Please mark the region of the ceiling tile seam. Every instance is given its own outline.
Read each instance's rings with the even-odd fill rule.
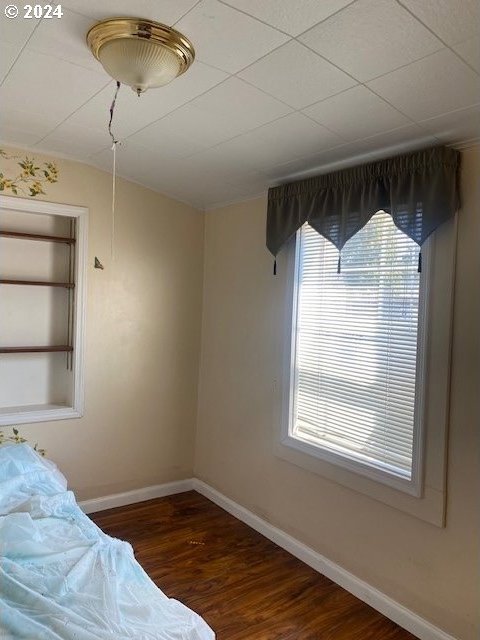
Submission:
[[[183,157],[185,159],[189,159],[205,152],[219,147],[228,142],[231,142],[246,135],[254,132],[269,124],[272,124],[281,120],[295,113],[301,113],[296,111],[289,114],[281,115],[270,121],[254,127],[243,133],[238,134],[227,139],[221,141],[211,146]],[[263,176],[270,177],[260,170],[254,170]],[[324,150],[327,151],[339,146],[343,146],[343,144],[336,145]],[[301,159],[306,156],[298,156],[293,159]],[[319,123],[314,121],[317,126]],[[344,141],[346,144],[348,141]]]
[[[378,97],[395,109],[405,117],[412,123],[418,126],[423,129],[421,125],[422,120],[418,120],[410,117],[400,109],[378,93],[370,86],[366,85],[368,89]],[[441,113],[431,117],[438,117],[446,114]],[[469,105],[463,108],[467,108],[473,105]],[[434,55],[433,53],[429,55]]]
[[[70,7],[64,7],[63,11],[68,11],[69,13],[73,13],[77,15],[87,19],[92,20],[92,26],[100,21],[85,13],[81,13],[83,12],[77,10]],[[167,26],[173,27],[200,3],[203,0],[197,0],[197,2],[186,12],[172,24]],[[54,0],[54,4],[60,4],[62,3]]]
[[[407,63],[398,66],[386,72],[363,81],[357,78],[349,72],[325,56],[317,52],[305,43],[299,43],[301,44],[312,52],[351,78],[359,85],[364,86],[369,89],[368,83],[381,78],[401,69],[409,66],[436,54],[444,48],[443,46],[435,51],[427,54]],[[390,103],[388,104],[407,117],[409,117],[404,114],[396,107]],[[387,102],[389,101],[383,99]]]
[[[423,118],[415,124],[420,124],[434,120],[441,117],[457,113],[471,109],[474,107],[480,107],[480,102],[478,102],[473,104],[466,107],[462,107],[445,112],[434,116],[430,116],[429,118]],[[480,117],[480,111],[479,114]]]
[[[242,73],[248,69],[264,59],[270,55],[288,44],[294,40],[294,38],[288,35],[289,39],[276,46],[264,54],[260,56],[250,63],[230,75],[237,77],[241,73]]]
[[[424,60],[441,52],[448,48],[443,45],[442,42],[442,46],[434,51],[421,56],[412,61],[402,64],[384,73],[382,73],[376,76],[373,76],[364,81],[363,80],[363,84],[368,85],[368,83],[373,82],[379,79],[392,73],[400,70]]]
[[[380,136],[394,132],[410,126],[411,125],[402,125],[388,130],[378,134],[375,134],[363,137],[356,140],[347,142],[322,151],[319,153],[326,153],[335,149],[363,142],[374,139],[375,137]],[[306,161],[313,156],[310,154],[305,155],[297,159]],[[423,131],[430,137],[432,137],[438,140],[435,135],[425,130],[421,127],[418,127]],[[366,152],[361,152],[356,155],[370,155],[376,152],[374,150]],[[273,166],[273,170],[274,169],[288,163],[280,163]],[[347,156],[345,159],[349,157],[355,157],[355,151],[353,155]],[[343,160],[339,160],[340,163]]]
[[[472,66],[470,62],[454,49],[452,49],[449,47],[452,52],[464,63],[473,71],[478,75],[480,76],[480,72],[476,68]],[[463,43],[458,43],[461,44]]]
[[[300,42],[298,43],[305,47],[320,58],[327,62],[352,79],[356,84],[346,89],[341,91],[337,94],[334,94],[320,101],[315,102],[300,109],[295,110],[303,113],[302,109],[306,109],[315,104],[324,100],[334,97],[359,85],[364,86],[368,90],[375,94],[379,98],[406,118],[413,123],[417,122],[411,118],[401,110],[383,97],[378,94],[366,84],[374,79],[379,78],[392,72],[393,70],[369,80],[364,82],[357,79],[357,78],[341,67],[324,56],[320,54],[306,44]],[[414,63],[412,62],[405,64],[397,68],[401,68]],[[419,60],[439,52],[437,51],[432,54],[428,54],[428,55],[421,58]],[[335,133],[337,133],[333,131],[330,132]],[[353,0],[356,2],[357,0]]]
[[[315,50],[307,44],[303,42],[298,41],[297,38],[294,38],[299,44],[307,49],[311,52],[343,73],[353,80],[358,84],[364,84],[363,82],[354,76],[348,71],[343,68],[322,54]]]
[[[277,31],[286,36],[290,38],[294,37],[290,34],[260,18],[251,14],[244,10],[237,7],[231,5],[223,0],[216,0],[221,4],[227,7],[232,10],[242,14],[246,16],[251,19],[252,19],[261,24]]]
[[[46,138],[52,134],[62,125],[73,115],[91,101],[96,96],[110,85],[112,81],[109,80],[108,82],[91,96],[77,108],[66,117],[37,142],[35,146],[41,143]],[[106,106],[106,113],[108,109],[108,103]]]
[[[49,53],[46,53],[35,46],[28,46],[27,48],[29,52],[36,53],[46,57],[50,57],[54,60],[59,60],[66,63],[74,66],[88,71],[99,76],[104,76],[105,74],[101,67],[97,70],[85,65],[80,64],[69,59]]]
[[[40,25],[44,18],[42,17],[35,26],[22,47],[19,52],[15,59],[12,63],[0,84],[0,87],[2,87],[5,81],[10,74],[23,52],[26,48],[29,42],[33,35]]]
[[[142,131],[150,126],[156,124],[179,109],[187,105],[206,94],[213,89],[216,88],[231,78],[233,76],[229,75],[227,77],[221,80],[207,89],[203,92],[193,97],[155,120],[153,120],[147,124],[136,130],[121,140],[127,141],[131,137]]]
[[[301,108],[300,112],[307,117],[311,119],[318,124],[322,124],[322,126],[327,127],[323,123],[319,123],[319,121],[313,118],[303,111],[305,110],[339,96],[358,87],[359,86],[363,86],[365,89],[373,94],[390,107],[394,109],[398,113],[408,119],[411,124],[416,124],[416,121],[415,121],[401,111],[395,106],[389,102],[383,97],[374,92],[370,87],[363,83],[358,83],[358,84],[343,90],[333,95],[312,103]],[[333,131],[334,134],[340,135],[337,131]],[[351,142],[348,139],[347,142]]]
[[[347,8],[356,3],[359,0],[352,0],[350,3],[330,14],[321,20],[315,23],[310,26],[304,31],[300,33],[295,36],[265,21],[258,17],[251,14],[244,10],[229,4],[227,0],[216,0],[224,5],[249,17],[259,22],[264,25],[274,29],[287,36],[295,39],[299,37],[308,31],[316,27],[320,24],[328,20],[342,11]]]
[[[308,114],[301,112],[304,116],[314,123],[323,127],[343,140],[343,142],[348,143],[355,142],[358,140],[353,140],[353,141],[344,137],[343,134],[339,133],[338,131],[334,131]],[[329,97],[336,97],[337,93],[336,95]],[[339,146],[341,145],[337,145],[335,146]]]
[[[182,15],[171,25],[168,25],[174,28],[177,24],[199,5],[202,0],[197,0],[190,9],[189,9]]]
[[[282,104],[290,109],[290,113],[284,114],[283,115],[263,123],[261,126],[268,124],[275,121],[292,113],[301,111],[294,107],[293,107],[284,101],[262,89],[254,85],[248,81],[244,79],[237,76],[237,74],[242,72],[245,69],[240,69],[237,73],[229,75],[225,78],[202,93],[197,95],[188,101],[182,104],[175,108],[171,111],[157,119],[151,122],[132,133],[124,139],[126,140],[131,137],[142,131],[146,128],[152,125],[157,123],[173,113],[177,110],[187,105],[206,94],[210,91],[219,86],[231,78],[235,78],[241,82],[253,88],[258,91]],[[280,47],[276,47],[275,50],[279,48]]]
[[[453,46],[449,45],[443,38],[424,22],[409,9],[409,7],[405,6],[401,0],[395,0],[399,6],[401,6],[405,10],[418,22],[439,40],[447,48],[458,58],[463,62],[473,71],[480,76],[480,74],[475,67],[474,67],[459,54],[453,48]],[[460,44],[465,41],[461,41],[455,44]]]
[[[369,86],[369,83],[388,75],[393,72],[407,67],[437,54],[445,48],[451,49],[447,46],[421,57],[414,61],[407,63],[378,76],[376,76],[366,81],[361,81],[357,79],[351,74],[332,62],[327,58],[317,53],[317,55],[336,67],[358,83],[354,86],[363,86],[377,97],[394,109],[406,118],[413,124],[419,124],[419,121],[412,118],[383,96],[376,92],[373,88]],[[311,103],[313,104],[302,108],[302,109],[306,109],[318,103]],[[335,96],[329,96],[329,97],[317,102],[321,102]],[[342,91],[341,93],[355,87],[350,87]],[[308,45],[303,45],[315,53]]]
[[[218,86],[230,78],[232,76],[228,75],[228,76],[202,93],[194,97],[165,114],[160,118],[149,123],[121,140],[126,140],[133,135],[141,131],[147,127],[157,122],[173,112],[191,102],[197,98],[203,95],[212,89]],[[63,124],[76,113],[85,106],[101,92],[109,86],[114,81],[110,79],[105,85],[94,94],[85,102],[75,109],[70,114],[43,137],[39,142],[42,142],[46,137],[55,132],[55,130]],[[108,103],[105,108],[108,109]],[[102,150],[95,153],[100,153]],[[210,67],[212,65],[205,65]]]

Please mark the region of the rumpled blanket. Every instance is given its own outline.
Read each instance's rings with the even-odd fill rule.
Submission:
[[[174,599],[170,599],[157,588],[134,558],[132,547],[127,543],[104,534],[80,509],[64,477],[52,462],[45,460],[26,444],[5,444],[0,446],[0,639],[8,640],[214,640],[214,633],[202,618]]]

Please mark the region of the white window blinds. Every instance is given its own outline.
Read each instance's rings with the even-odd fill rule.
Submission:
[[[417,244],[396,228],[389,214],[378,212],[363,229],[347,242],[341,254],[341,271],[337,273],[338,252],[335,247],[306,224],[297,235],[297,282],[294,318],[293,387],[290,429],[290,436],[332,453],[406,479],[411,479],[414,439],[420,275],[417,270],[419,249]]]

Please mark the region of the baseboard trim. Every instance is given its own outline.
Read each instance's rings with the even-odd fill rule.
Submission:
[[[457,640],[452,636],[448,634],[386,595],[304,544],[266,521],[244,507],[230,499],[201,480],[194,478],[192,482],[192,488],[261,534],[346,590],[422,640]]]
[[[193,489],[193,479],[188,479],[161,484],[121,493],[114,494],[79,502],[80,508],[87,514],[93,513],[104,510],[136,503],[148,500],[167,496],[189,491]]]
[[[402,627],[422,640],[458,640],[453,637],[362,580],[358,578],[340,566],[224,495],[206,483],[196,478],[182,480],[79,502],[79,505],[86,514],[193,490],[196,491],[288,552],[360,599]]]

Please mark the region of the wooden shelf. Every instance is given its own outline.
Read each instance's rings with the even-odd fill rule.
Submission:
[[[13,285],[39,286],[60,287],[72,289],[76,286],[72,283],[54,282],[36,281],[24,280],[4,279],[0,279],[0,284]]]
[[[4,237],[18,239],[39,241],[61,243],[67,244],[71,245],[76,243],[74,238],[53,236],[48,235],[34,234],[4,230],[0,230],[0,237]]]
[[[16,347],[0,347],[0,354],[23,353],[31,353],[64,352],[73,352],[73,346],[63,345],[58,346],[38,346]]]

